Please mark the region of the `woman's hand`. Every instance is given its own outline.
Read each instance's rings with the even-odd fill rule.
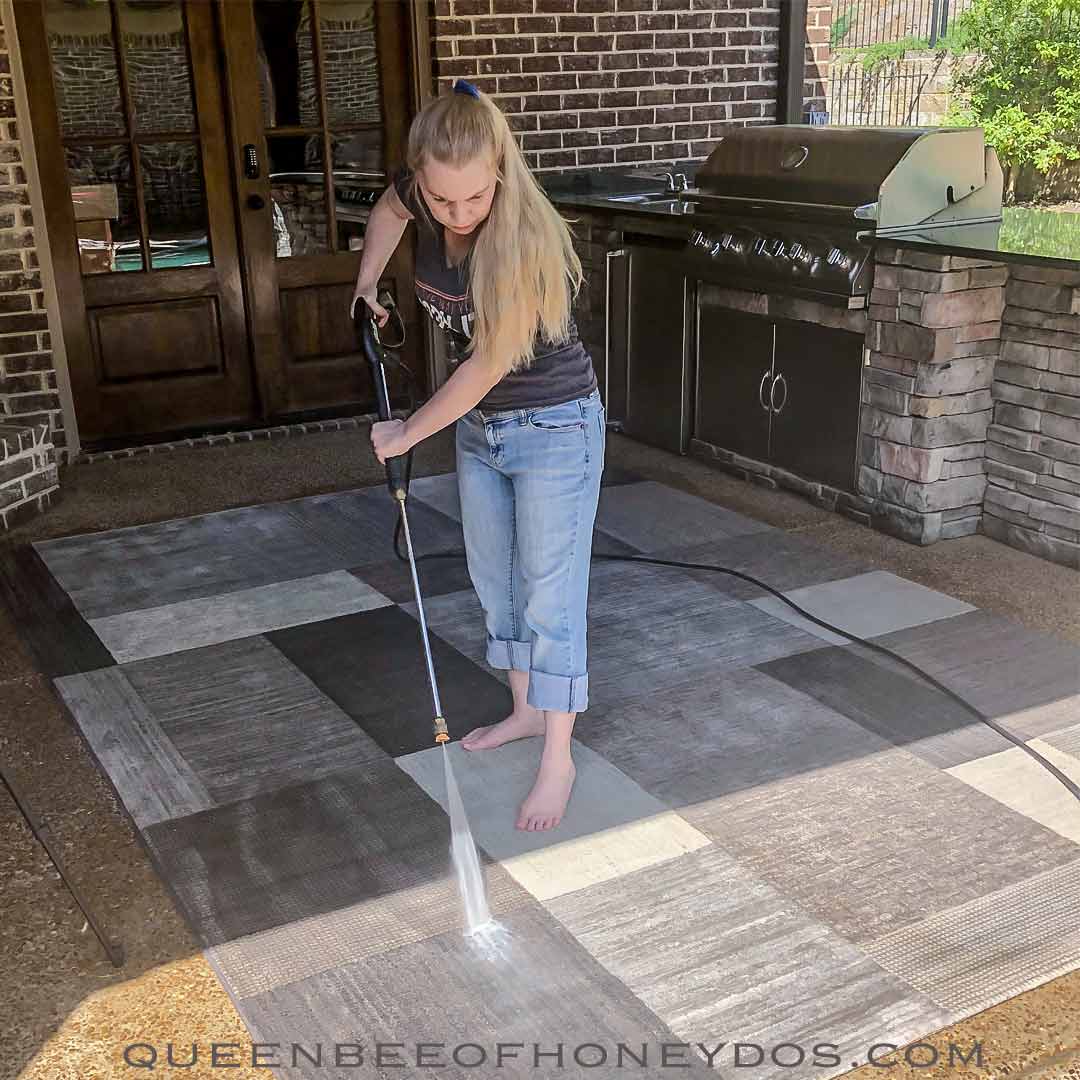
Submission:
[[[403,456],[412,448],[412,443],[408,436],[405,423],[400,420],[373,423],[371,430],[371,439],[373,450],[380,463],[384,464],[388,458]]]
[[[375,316],[377,324],[380,328],[385,325],[389,317],[389,312],[378,302],[376,286],[369,286],[358,279],[350,306],[350,315],[355,315],[357,301],[362,299]]]

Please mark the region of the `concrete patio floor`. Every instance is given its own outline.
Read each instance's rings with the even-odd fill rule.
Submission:
[[[112,971],[59,878],[7,799],[0,805],[5,922],[0,933],[11,974],[0,983],[0,1002],[13,1046],[0,1061],[0,1077],[121,1076],[116,1050],[129,1042],[247,1042],[247,1032],[102,776],[6,611],[0,610],[0,690],[7,706],[0,720],[0,747],[16,778],[61,842],[73,874],[129,954],[123,972]],[[832,555],[896,575],[1037,631],[1080,646],[1080,592],[1077,573],[976,536],[921,549],[881,535],[782,492],[743,483],[703,465],[611,437],[607,462],[811,542]],[[18,544],[338,491],[378,482],[382,473],[370,456],[364,430],[146,455],[77,467],[63,477],[62,500],[49,514],[10,533],[6,543]],[[1074,971],[937,1033],[928,1042],[941,1046],[982,1041],[985,1068],[891,1068],[891,1075],[1004,1075],[1046,1078],[1080,1076],[1080,972]],[[443,473],[453,466],[448,436],[424,446],[417,455],[416,476]],[[432,782],[419,761],[413,775],[425,787]],[[236,1069],[233,1074],[265,1075],[264,1071]],[[851,1076],[880,1074],[868,1066]]]

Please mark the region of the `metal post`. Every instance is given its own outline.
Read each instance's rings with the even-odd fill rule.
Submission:
[[[938,40],[939,27],[942,17],[942,8],[943,0],[932,0],[929,33],[929,44],[932,49]]]
[[[805,66],[807,9],[807,0],[791,0],[781,5],[780,14],[780,49],[778,71],[778,123],[803,123],[803,93]]]

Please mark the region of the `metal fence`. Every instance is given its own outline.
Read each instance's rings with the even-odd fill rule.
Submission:
[[[939,121],[926,118],[922,101],[931,73],[898,60],[885,69],[867,72],[858,63],[830,73],[828,120],[830,124],[889,126],[932,126]]]
[[[828,77],[828,97],[825,113],[810,114],[811,122],[847,125],[902,126],[935,126],[943,122],[948,106],[949,83],[955,66],[967,62],[935,48],[953,20],[970,7],[973,0],[833,0],[831,37],[832,53]],[[891,58],[866,66],[844,54],[890,43],[906,45]],[[1080,33],[1080,7],[1065,8],[1058,17],[1064,26]]]
[[[933,126],[941,122],[948,104],[945,95],[949,74],[948,61],[932,52],[949,27],[950,20],[969,6],[972,0],[833,0],[831,35],[833,58],[829,70],[827,114],[811,120],[843,125],[906,126]],[[910,42],[912,50],[930,50],[889,60],[867,69],[859,62],[838,62],[837,55],[847,50],[862,50],[879,44]]]
[[[834,48],[861,48],[878,43],[899,41],[909,38],[926,40],[931,48],[947,31],[950,17],[969,5],[972,0],[839,0],[833,0],[831,42]]]

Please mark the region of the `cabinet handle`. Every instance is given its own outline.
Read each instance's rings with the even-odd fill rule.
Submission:
[[[766,369],[762,377],[759,387],[759,403],[762,409],[767,412],[769,411],[769,406],[767,406],[764,400],[764,392],[765,384],[769,377],[771,372],[771,362],[770,367]]]
[[[770,389],[770,405],[774,413],[779,414],[786,404],[787,395],[786,382],[782,373],[778,373]],[[784,396],[780,406],[778,408],[773,405],[773,397],[775,389],[778,383],[783,385],[784,391]]]
[[[616,249],[606,252],[605,259],[605,341],[604,404],[607,409],[611,409],[610,390],[610,377],[612,364],[610,343],[611,335],[611,260],[616,257],[621,257],[626,254],[625,249]]]

